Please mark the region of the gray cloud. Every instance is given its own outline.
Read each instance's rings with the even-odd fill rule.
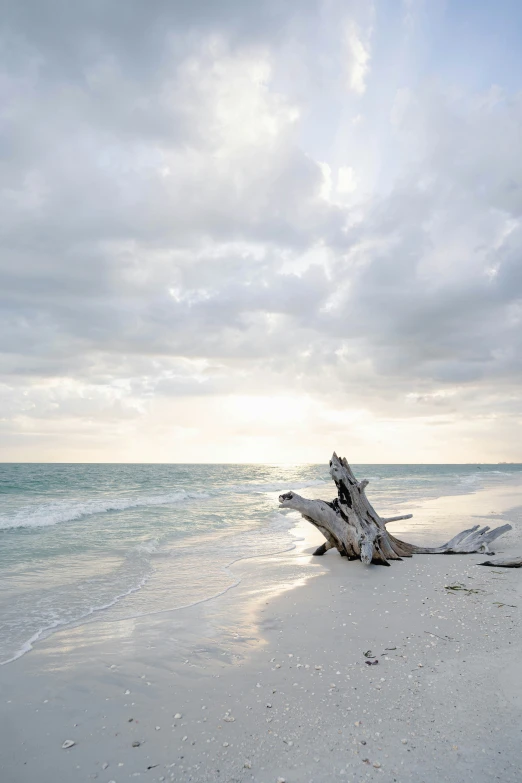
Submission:
[[[481,96],[455,96],[431,85],[398,93],[389,125],[390,149],[397,163],[393,188],[344,200],[341,193],[326,193],[324,161],[306,149],[302,136],[324,83],[333,116],[336,101],[360,101],[361,63],[354,96],[349,96],[346,77],[325,79],[338,71],[343,54],[343,20],[360,26],[368,52],[372,17],[361,3],[299,2],[290,11],[274,1],[247,5],[235,2],[39,4],[10,3],[3,36],[1,88],[5,99],[0,148],[7,153],[1,166],[0,357],[5,382],[2,393],[6,432],[16,431],[17,418],[123,420],[146,416],[150,400],[204,395],[307,393],[331,408],[366,407],[378,416],[479,415],[491,410],[520,415],[516,386],[521,377],[522,257],[522,162],[518,150],[522,119],[522,101],[496,90]],[[318,66],[303,65],[303,50]],[[345,165],[358,164],[356,149]],[[344,67],[351,67],[352,39]],[[328,54],[322,46],[336,40]]]

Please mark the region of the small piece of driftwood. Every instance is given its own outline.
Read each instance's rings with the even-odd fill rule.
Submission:
[[[477,564],[484,566],[490,566],[506,568],[518,568],[522,567],[522,557],[517,557],[515,558],[498,558],[494,560],[490,560]]]
[[[330,548],[335,548],[350,560],[358,559],[367,564],[372,563],[388,566],[391,560],[397,560],[417,554],[460,554],[475,553],[494,554],[489,547],[496,538],[511,529],[509,523],[494,529],[477,525],[460,533],[442,546],[431,548],[421,547],[399,540],[386,530],[386,524],[393,521],[410,518],[412,514],[385,518],[380,517],[367,499],[365,492],[368,480],[357,481],[346,459],[340,458],[334,453],[330,462],[330,474],[337,487],[338,496],[330,502],[319,500],[307,500],[293,491],[279,495],[280,507],[296,510],[322,533],[327,541],[315,551],[313,555],[324,555]]]

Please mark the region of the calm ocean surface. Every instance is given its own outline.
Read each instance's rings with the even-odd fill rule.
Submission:
[[[63,626],[106,617],[118,619],[187,606],[213,597],[237,584],[229,566],[237,559],[279,552],[292,547],[296,538],[290,533],[296,514],[278,511],[277,494],[293,488],[310,497],[332,498],[335,493],[326,465],[178,465],[0,464],[0,663],[7,663],[30,649],[33,643]],[[413,502],[438,495],[469,493],[522,477],[522,465],[361,465],[353,467],[358,477],[371,479],[369,497],[380,512],[408,511]]]

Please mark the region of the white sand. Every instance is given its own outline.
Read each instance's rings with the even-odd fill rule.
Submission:
[[[483,556],[419,556],[385,568],[346,562],[335,553],[312,560],[307,553],[320,540],[315,531],[302,523],[308,537],[297,550],[274,557],[242,561],[232,567],[242,584],[217,599],[190,609],[112,623],[99,621],[55,634],[18,661],[0,668],[0,783],[73,783],[95,779],[101,781],[241,781],[302,783],[340,780],[490,782],[522,781],[522,637],[519,620],[522,603],[522,570],[477,567]],[[522,553],[522,510],[498,511],[522,503],[522,493],[511,486],[509,493],[499,491],[428,502],[415,510],[420,530],[429,530],[429,519],[444,518],[448,527],[463,528],[459,515],[498,513],[498,525],[508,518],[517,528],[499,542],[498,553]],[[448,592],[444,586],[459,583],[479,593]],[[379,663],[368,667],[364,651],[376,653]],[[74,740],[75,746],[62,750],[64,740]],[[429,534],[434,545],[442,537]]]

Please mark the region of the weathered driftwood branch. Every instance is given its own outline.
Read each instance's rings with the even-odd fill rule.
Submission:
[[[508,568],[522,568],[522,557],[515,557],[513,558],[498,558],[494,560],[490,560],[477,564],[484,566],[490,566]]]
[[[340,458],[334,453],[330,462],[330,473],[337,487],[338,495],[333,501],[309,500],[292,491],[279,496],[280,507],[297,510],[324,535],[326,542],[313,553],[320,556],[332,548],[336,548],[341,555],[367,563],[374,563],[388,566],[390,560],[400,560],[416,553],[431,554],[455,554],[479,552],[490,554],[489,545],[499,536],[511,529],[511,525],[507,524],[492,530],[488,527],[481,528],[477,525],[460,533],[444,545],[432,548],[421,547],[401,541],[385,530],[388,522],[411,518],[411,514],[385,518],[379,516],[366,497],[365,490],[369,480],[357,481],[346,459]]]
[[[382,518],[382,521],[386,524],[391,522],[409,519],[413,517],[413,514],[405,514],[407,515],[402,515],[385,518]]]

